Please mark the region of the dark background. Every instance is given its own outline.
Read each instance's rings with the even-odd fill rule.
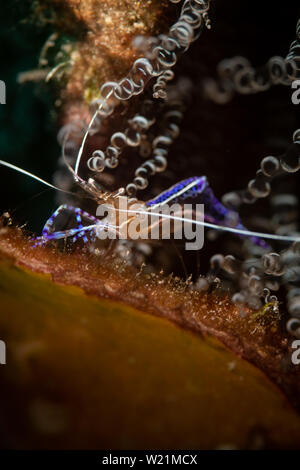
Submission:
[[[0,158],[23,168],[51,181],[51,176],[54,171],[59,153],[56,137],[56,117],[53,108],[54,91],[47,84],[28,82],[22,84],[18,83],[18,73],[26,71],[36,69],[41,48],[52,31],[51,27],[45,25],[40,27],[35,23],[32,12],[32,2],[28,0],[22,1],[8,0],[1,5],[0,40],[0,78],[6,82],[6,105],[0,105]],[[1,166],[1,211],[8,210],[16,219],[20,223],[28,222],[29,229],[39,230],[52,207],[54,207],[54,193],[27,177]]]

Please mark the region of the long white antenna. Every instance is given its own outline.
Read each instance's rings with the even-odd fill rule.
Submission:
[[[100,111],[103,106],[104,102],[108,100],[112,94],[114,90],[111,90],[104,100],[101,102],[91,119],[85,133],[80,146],[74,170],[75,175],[77,175],[81,159],[85,144],[86,141],[90,130],[94,122],[99,111]]]
[[[16,171],[30,177],[35,180],[51,188],[52,189],[60,191],[65,193],[72,194],[74,194],[70,192],[57,187],[37,176],[27,171],[12,164],[2,160],[0,160],[0,164]]]
[[[116,209],[117,211],[122,212],[145,215],[152,215],[157,216],[163,218],[175,220],[192,223],[198,225],[215,229],[229,232],[246,236],[255,237],[274,240],[288,242],[293,242],[300,241],[300,236],[286,236],[260,232],[238,229],[233,227],[229,227],[215,224],[204,221],[196,220],[178,216],[168,214],[158,213],[150,211],[138,210],[129,210],[131,209],[124,210],[120,209]]]

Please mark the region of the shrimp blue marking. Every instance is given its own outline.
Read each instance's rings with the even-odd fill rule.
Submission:
[[[224,225],[228,227],[232,227],[225,219],[233,212],[229,210],[218,201],[209,185],[205,176],[200,177],[191,177],[176,184],[153,199],[145,203],[146,207],[150,209],[166,204],[171,201],[175,202],[184,200],[190,197],[200,196],[200,203],[204,204],[206,211],[204,215],[204,219],[209,222],[218,225]],[[37,237],[36,242],[37,246],[51,240],[56,240],[73,236],[74,242],[80,238],[86,243],[88,240],[86,233],[90,233],[91,240],[95,240],[97,236],[97,229],[101,224],[99,220],[90,214],[80,209],[65,204],[58,208],[47,221],[42,232],[42,237]],[[77,224],[77,228],[59,232],[50,232],[58,215],[65,210],[75,213]],[[240,238],[248,238],[256,245],[266,249],[270,248],[266,242],[258,237],[246,235],[238,234]],[[237,213],[237,223],[234,228],[244,231],[246,230]],[[94,223],[91,226],[84,227],[82,223],[82,217]]]
[[[73,236],[73,242],[82,237],[85,242],[89,241],[85,233],[90,232],[93,234],[93,238],[95,238],[96,231],[102,223],[97,218],[86,212],[78,208],[65,204],[58,207],[58,208],[51,216],[47,221],[42,231],[42,236],[35,239],[35,246],[41,245],[51,240],[56,240]],[[64,231],[50,231],[53,229],[55,220],[63,211],[68,211],[75,214],[77,224],[76,228]],[[83,217],[94,224],[87,226],[83,226],[82,221]],[[107,226],[103,225],[103,229]]]
[[[248,231],[241,222],[239,215],[235,213],[237,217],[237,223],[234,227],[226,221],[226,216],[233,213],[220,203],[209,186],[205,176],[200,177],[193,177],[178,183],[145,204],[148,210],[167,203],[172,200],[186,199],[187,197],[200,195],[200,199],[209,209],[204,219],[211,222],[201,223],[212,228],[235,233],[241,238],[249,238],[253,243],[266,249],[270,249],[270,247],[262,238],[288,242],[298,242],[300,237],[275,235],[264,233]],[[58,208],[47,221],[43,229],[41,238],[38,236],[36,245],[46,243],[48,239],[62,238],[66,238],[72,234],[76,237],[84,236],[89,230],[91,239],[95,240],[99,226],[104,225],[96,218],[80,209],[71,206],[63,205]],[[54,222],[59,213],[65,209],[74,211],[79,228],[58,232],[51,231],[53,228]],[[14,170],[24,174],[51,188],[65,193],[74,194],[69,191],[66,191],[51,184],[37,176],[10,163],[0,160],[0,164]],[[75,177],[75,182],[84,184],[86,190],[86,182],[80,178],[70,165],[66,164]],[[81,216],[85,217],[94,222],[94,224],[87,227],[82,227]],[[106,225],[103,229],[118,228]],[[179,218],[169,216],[175,220]],[[78,166],[80,158],[79,158],[76,165]],[[183,221],[188,219],[181,218]],[[140,213],[145,213],[141,210]],[[137,213],[140,211],[133,211]]]
[[[168,203],[170,201],[174,202],[187,199],[187,198],[199,196],[199,202],[204,204],[205,208],[204,220],[219,225],[223,223],[227,226],[230,227],[227,222],[232,211],[226,208],[215,196],[207,181],[207,177],[204,176],[200,177],[192,177],[178,183],[146,203],[146,207],[153,207]],[[249,237],[254,244],[268,250],[270,247],[266,242],[258,237],[255,236]],[[238,215],[238,219],[237,224],[233,227],[241,230],[246,230]],[[243,234],[239,234],[239,238],[244,238]]]
[[[157,206],[164,203],[165,204],[171,200],[175,202],[180,199],[183,200],[189,197],[195,196],[203,192],[208,184],[205,176],[201,177],[192,177],[182,181],[176,184],[167,190],[161,193],[155,198],[145,203],[147,207]]]

